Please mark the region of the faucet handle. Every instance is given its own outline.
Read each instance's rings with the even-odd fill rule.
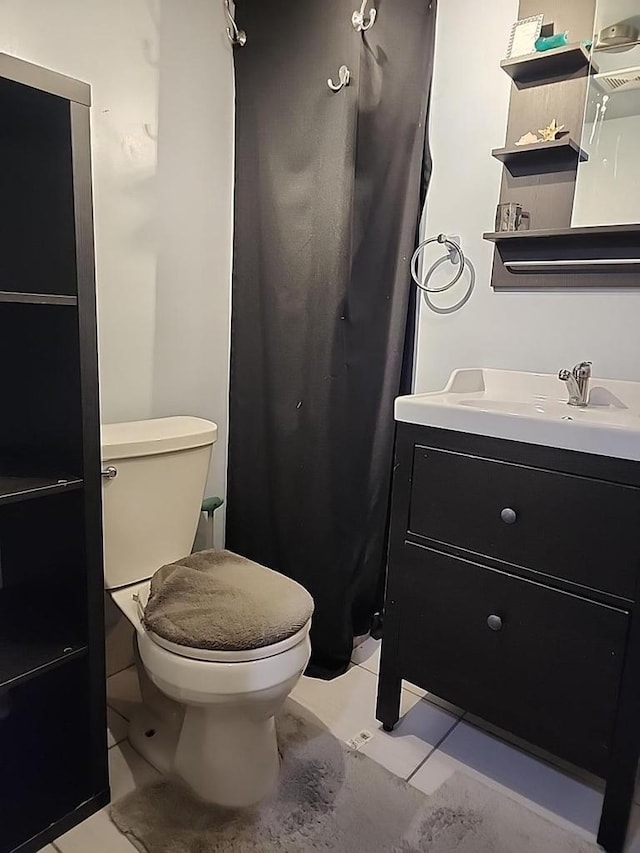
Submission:
[[[592,361],[582,361],[574,366],[573,370],[573,374],[576,379],[587,379],[591,377]]]
[[[573,375],[572,372],[565,368],[559,371],[558,375],[558,379],[566,382]]]

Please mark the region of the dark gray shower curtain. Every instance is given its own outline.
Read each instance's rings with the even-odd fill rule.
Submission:
[[[410,291],[409,262],[415,242],[420,207],[428,97],[432,72],[436,0],[375,0],[378,18],[370,32],[356,34],[350,16],[361,0],[236,0],[236,19],[248,36],[247,46],[236,50],[236,177],[227,535],[227,547],[302,582],[315,598],[310,674],[330,678],[348,667],[354,634],[366,633],[378,608],[386,555],[386,532],[394,434],[393,401],[400,388]],[[352,85],[335,94],[328,89],[327,78],[337,79],[342,63],[352,70]]]

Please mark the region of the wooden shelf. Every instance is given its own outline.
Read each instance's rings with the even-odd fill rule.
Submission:
[[[541,287],[624,288],[640,288],[640,224],[614,226],[543,229],[516,232],[486,233],[483,238],[496,244],[496,260],[492,280],[493,289],[506,289],[518,286],[533,288]]]
[[[77,297],[68,295],[56,294],[48,294],[4,291],[0,291],[0,302],[9,303],[52,305],[77,306]]]
[[[30,584],[28,588],[4,589],[0,595],[0,688],[14,687],[30,679],[86,654],[87,649],[66,617],[64,605],[60,597],[60,590],[51,591],[43,590],[36,592]]]
[[[82,488],[84,482],[78,478],[29,477],[0,475],[0,506],[8,504]]]
[[[518,85],[527,85],[565,78],[583,69],[588,69],[591,61],[591,73],[597,73],[597,68],[592,61],[590,52],[580,43],[573,43],[562,47],[519,57],[503,60],[500,64],[503,69],[514,81]]]
[[[617,242],[624,241],[640,235],[640,224],[630,224],[606,226],[594,226],[558,229],[543,229],[509,232],[487,232],[483,234],[483,239],[496,243],[501,243],[505,241],[547,241],[561,239],[566,243],[585,243],[595,238],[599,241]]]
[[[512,174],[519,176],[527,174],[537,174],[576,169],[579,162],[588,161],[588,156],[575,141],[567,137],[548,142],[540,142],[527,145],[506,147],[492,150],[492,156],[501,161]]]

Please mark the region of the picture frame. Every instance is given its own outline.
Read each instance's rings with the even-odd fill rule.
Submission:
[[[540,14],[521,19],[515,22],[512,27],[508,44],[506,58],[508,59],[527,55],[535,52],[535,43],[540,36],[543,26],[544,14]]]

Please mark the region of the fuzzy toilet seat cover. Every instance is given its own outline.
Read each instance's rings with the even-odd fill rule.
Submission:
[[[151,579],[150,595],[142,618],[146,629],[169,641],[186,647],[222,651],[241,651],[261,648],[287,639],[302,629],[312,616],[314,605],[312,597],[300,584],[255,562],[225,550],[207,550],[190,555],[158,569]]]

